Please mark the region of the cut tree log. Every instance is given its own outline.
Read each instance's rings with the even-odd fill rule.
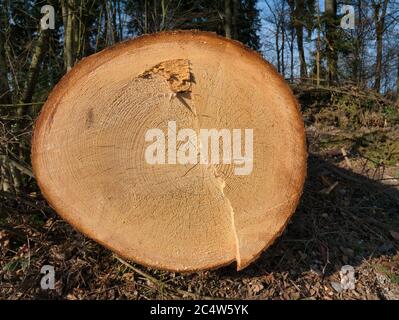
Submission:
[[[33,170],[43,194],[54,209],[67,221],[86,235],[126,258],[150,267],[176,271],[190,271],[216,268],[236,261],[238,270],[245,268],[282,233],[300,198],[306,173],[306,149],[304,127],[298,105],[288,86],[274,68],[257,54],[237,42],[204,32],[194,31],[178,31],[143,36],[117,45],[84,59],[68,72],[50,94],[36,123],[32,145],[32,158]],[[203,141],[188,135],[186,140],[178,140],[175,151],[171,136],[166,140],[155,140],[167,149],[163,158],[159,148],[154,153],[158,162],[152,163],[146,157],[151,143],[146,138],[150,128],[167,133],[190,132],[199,137],[203,129],[216,129],[223,137],[214,147],[223,144],[218,150],[221,161],[214,161],[208,148],[202,155],[209,156],[213,163],[200,160],[184,164],[169,156],[177,152],[177,160],[182,150],[192,151],[189,144],[195,144],[194,151],[204,150]],[[244,164],[236,152],[245,154],[248,142],[253,142],[253,155],[246,158],[250,171],[237,174]],[[251,141],[243,134],[235,139],[237,131],[254,134]],[[171,123],[176,125],[175,132],[170,128]],[[164,158],[167,164],[158,163]]]

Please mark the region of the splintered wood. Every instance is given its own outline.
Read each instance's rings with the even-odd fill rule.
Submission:
[[[144,78],[149,77],[154,74],[159,74],[163,76],[169,84],[172,91],[176,93],[181,92],[186,92],[190,91],[191,85],[191,79],[189,63],[188,59],[176,59],[162,62],[153,67],[149,70],[146,71],[140,76]]]
[[[258,55],[236,42],[206,32],[182,31],[144,36],[118,45],[85,59],[66,74],[50,95],[36,123],[32,145],[32,163],[35,176],[46,199],[63,218],[84,234],[126,258],[150,267],[176,271],[189,271],[216,268],[236,261],[238,271],[249,265],[281,234],[297,205],[302,192],[306,168],[306,152],[304,128],[297,103],[288,86],[272,67]]]

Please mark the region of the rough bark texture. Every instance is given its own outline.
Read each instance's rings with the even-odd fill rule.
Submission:
[[[374,89],[378,92],[380,91],[381,87],[382,60],[383,54],[383,37],[385,26],[386,13],[389,1],[390,0],[381,0],[377,1],[373,1],[372,4],[374,11],[375,32],[376,36],[376,57],[375,74],[375,78]]]
[[[6,32],[0,32],[0,71],[1,69],[0,76],[0,104],[9,104],[11,101],[11,96],[7,77],[8,75],[8,67],[6,61],[6,54],[5,49],[6,43],[6,38],[4,33],[8,33],[8,23],[6,9],[4,4],[0,6],[0,17],[1,15],[0,24],[0,28]]]
[[[307,65],[305,56],[304,41],[304,35],[303,30],[305,25],[303,21],[305,14],[305,0],[299,0],[298,1],[292,0],[288,0],[288,4],[290,8],[290,12],[293,26],[294,27],[296,36],[298,53],[300,64],[300,77],[304,80],[306,80],[308,76],[307,69]]]
[[[232,9],[231,0],[224,0],[224,7],[225,5],[224,12],[224,21],[225,37],[231,39],[232,37]]]
[[[21,103],[29,103],[32,101],[32,97],[36,86],[37,79],[40,69],[41,64],[44,57],[48,40],[48,30],[42,30],[37,40],[31,60],[31,61],[24,85],[20,100]],[[23,113],[25,109],[22,107],[18,109],[19,114]]]
[[[328,81],[330,85],[336,82],[338,77],[337,73],[338,67],[338,54],[336,46],[337,38],[337,0],[326,0],[325,5],[326,32],[327,52]]]
[[[396,95],[397,102],[398,107],[399,105],[399,53],[398,51],[397,58],[397,97]]]
[[[65,6],[62,12],[67,14],[66,20],[64,19],[65,36],[64,57],[66,69],[68,71],[70,71],[75,61],[75,53],[74,49],[75,43],[74,31],[76,26],[75,23],[75,15],[74,11],[75,1],[73,0],[64,0]],[[65,24],[66,21],[66,26]]]
[[[61,81],[50,95],[36,124],[32,149],[32,162],[35,175],[44,195],[61,216],[82,232],[123,256],[145,265],[168,270],[185,271],[215,268],[236,261],[238,269],[245,268],[280,235],[297,205],[302,191],[306,167],[306,152],[304,128],[297,103],[289,88],[275,69],[258,55],[238,43],[210,33],[187,31],[154,34],[119,44],[90,57],[77,64]],[[253,170],[250,175],[238,176],[234,174],[234,164],[169,164],[149,165],[144,158],[146,144],[144,138],[148,128],[168,129],[168,121],[177,121],[177,129],[191,128],[197,132],[201,128],[217,129],[252,128],[254,136]]]

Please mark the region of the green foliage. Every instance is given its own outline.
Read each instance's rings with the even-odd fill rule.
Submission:
[[[371,92],[363,92],[353,87],[332,88],[312,87],[311,88],[299,91],[300,104],[302,105],[305,118],[316,125],[323,127],[334,127],[346,130],[357,130],[361,128],[376,127],[384,128],[385,127],[395,126],[399,124],[399,109],[390,102],[383,99],[382,97]]]

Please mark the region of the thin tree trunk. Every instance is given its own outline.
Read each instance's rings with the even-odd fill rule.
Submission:
[[[277,23],[276,28],[275,37],[275,41],[277,64],[277,69],[278,73],[281,73],[280,51],[279,36],[279,26]]]
[[[113,0],[112,2],[111,0],[112,5],[111,7],[112,11],[110,11],[112,24],[113,28],[113,33],[114,43],[120,41],[119,36],[117,20],[117,0]]]
[[[5,42],[6,39],[5,34],[9,34],[8,21],[6,7],[7,3],[3,3],[0,8],[1,12],[0,13],[2,18],[0,21],[0,29],[5,32],[0,32],[0,71],[1,69],[0,76],[0,104],[7,104],[11,103],[11,96],[9,88],[9,84],[7,76],[8,74],[8,69],[6,61]]]
[[[148,32],[148,4],[147,0],[145,0],[144,3],[144,34],[147,34]]]
[[[231,0],[224,0],[224,21],[225,37],[231,39],[232,37],[232,17]]]
[[[293,26],[296,35],[297,47],[300,65],[300,78],[303,80],[307,78],[307,67],[304,48],[303,41],[304,36],[303,33],[303,29],[304,25],[302,21],[304,17],[303,18],[304,12],[304,0],[299,1],[293,0],[287,0],[290,10],[291,25]]]
[[[320,6],[319,1],[316,7],[317,9],[317,39],[316,58],[316,85],[319,86],[320,86],[320,64],[321,56],[320,58],[321,44],[321,30],[320,11]]]
[[[165,4],[165,0],[161,0],[161,13],[162,11],[160,30],[161,31],[166,29],[166,21],[168,9],[166,5]]]
[[[352,78],[356,84],[356,85],[360,87],[361,83],[361,77],[362,79],[361,72],[362,74],[361,67],[361,51],[363,40],[363,38],[361,34],[362,33],[361,20],[362,0],[358,0],[357,2],[358,12],[356,34],[356,38],[354,48],[354,58],[353,73]]]
[[[285,78],[285,42],[285,32],[284,23],[282,20],[281,25],[281,42],[282,40],[281,47],[281,72],[284,78]]]
[[[119,41],[122,41],[123,39],[123,24],[121,12],[120,0],[117,0],[118,19],[119,21]]]
[[[290,69],[290,73],[291,81],[295,80],[294,79],[294,50],[295,30],[295,4],[294,0],[287,0],[288,6],[289,4],[290,20]]]
[[[10,182],[9,166],[7,164],[5,160],[5,158],[0,158],[0,172],[1,184],[0,186],[2,191],[7,192],[11,192],[12,190],[12,186]]]
[[[307,67],[303,43],[303,26],[301,25],[296,25],[295,30],[296,28],[297,43],[300,65],[300,75],[301,79],[306,79],[307,77]]]
[[[35,45],[29,68],[27,74],[26,79],[19,103],[31,103],[33,94],[36,86],[37,78],[42,61],[46,50],[45,49],[48,43],[48,30],[41,30],[38,38]],[[23,115],[27,107],[18,107],[18,115]]]
[[[115,43],[114,32],[114,28],[112,20],[112,15],[109,1],[105,1],[104,4],[104,6],[106,14],[106,44],[109,46],[113,45]]]
[[[380,91],[381,87],[381,81],[382,61],[383,47],[382,43],[383,39],[381,31],[377,31],[376,38],[376,61],[375,74],[375,78],[374,89],[378,92]]]
[[[232,21],[233,35],[233,39],[238,39],[238,30],[239,26],[238,25],[239,17],[239,13],[240,7],[239,0],[232,0],[233,2],[233,8]]]
[[[85,35],[85,27],[84,23],[85,21],[83,15],[83,10],[85,10],[85,4],[84,0],[80,0],[80,3],[78,7],[79,9],[79,14],[78,18],[74,17],[75,21],[74,25],[78,25],[75,29],[75,43],[76,47],[75,51],[76,55],[76,59],[78,59],[83,56],[84,44],[85,38],[84,33]]]
[[[381,0],[377,3],[373,2],[374,12],[374,17],[376,33],[376,57],[375,78],[374,89],[378,92],[380,91],[381,87],[382,60],[383,50],[383,37],[385,26],[385,20],[387,8],[389,0],[385,0],[383,1]]]
[[[294,79],[294,39],[295,37],[294,28],[291,28],[290,43],[290,73],[291,83]]]
[[[68,20],[68,8],[67,1],[69,0],[62,0],[61,3],[62,19],[64,30],[64,34],[63,53],[63,58],[65,69],[67,65],[66,56],[66,43],[65,39],[66,35]]]
[[[399,53],[398,51],[397,58],[397,97],[396,97],[398,108],[399,106]]]
[[[19,100],[19,104],[24,104],[32,102],[33,93],[35,89],[40,68],[45,54],[48,41],[49,30],[41,30],[35,45],[29,68],[28,69],[21,96]],[[15,170],[10,167],[10,177],[9,181],[12,181],[15,192],[18,193],[22,185],[22,179],[19,171]],[[29,156],[23,151],[26,149],[25,140],[21,140],[19,143],[19,155],[25,162]],[[29,113],[33,113],[33,109],[29,108],[26,106],[19,106],[17,110],[17,115],[21,117]],[[27,125],[27,121],[23,118],[21,118],[13,129],[17,133],[19,133],[20,129]]]
[[[65,65],[67,72],[73,67],[75,58],[74,57],[74,16],[73,18],[74,12],[73,13],[74,5],[74,0],[65,0],[64,5],[65,3],[66,7],[64,10],[67,16],[66,23],[66,27],[64,24],[65,34],[65,49],[64,53],[65,59]]]
[[[158,0],[154,0],[153,3],[153,14],[152,12],[153,20],[153,26],[154,27],[150,28],[154,30],[149,30],[149,32],[155,32],[159,31],[158,14]]]
[[[337,21],[336,23],[337,17],[336,15],[337,11],[337,0],[325,0],[326,26],[326,31],[327,53],[327,58],[328,78],[329,84],[333,84],[337,79],[337,61],[338,57],[336,47],[336,37]]]

